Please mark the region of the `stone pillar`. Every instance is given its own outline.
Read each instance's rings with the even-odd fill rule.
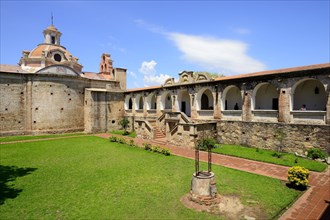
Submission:
[[[327,102],[326,107],[326,124],[328,124],[329,126],[330,122],[330,93],[328,92]]]
[[[133,116],[135,116],[136,110],[136,106],[137,108],[136,103],[136,97],[133,93],[131,99],[132,97],[132,112]]]
[[[252,121],[252,116],[251,105],[251,101],[252,91],[248,90],[247,89],[244,93],[243,99],[242,116],[242,120],[245,121]]]
[[[213,94],[214,102],[214,111],[213,115],[214,119],[221,119],[221,101],[220,97],[221,97],[219,93],[216,91],[211,94]]]
[[[178,96],[176,95],[172,95],[172,110],[173,112],[177,112],[180,111],[178,104],[178,99],[177,101]]]
[[[191,109],[191,118],[194,119],[198,118],[197,106],[196,101],[197,103],[196,99],[197,95],[198,94],[194,93],[190,95]]]
[[[146,104],[147,98],[146,99],[145,95],[142,96],[143,102],[143,117],[147,117],[148,116],[147,107],[147,102]]]
[[[278,121],[280,122],[289,123],[290,121],[290,95],[288,90],[283,88],[279,90],[279,110]]]
[[[157,102],[156,106],[157,108],[156,109],[156,113],[157,117],[160,117],[162,114],[161,107],[160,109],[161,103],[161,95],[157,95],[156,98],[156,104]]]

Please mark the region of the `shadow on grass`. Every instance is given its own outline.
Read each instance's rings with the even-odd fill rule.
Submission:
[[[14,166],[6,166],[0,165],[0,205],[4,204],[5,200],[8,199],[13,199],[17,197],[22,191],[22,189],[15,189],[10,182],[15,180],[17,177],[21,177],[29,174],[36,170],[38,168],[21,168]]]

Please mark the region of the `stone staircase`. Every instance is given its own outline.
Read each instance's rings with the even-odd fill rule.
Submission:
[[[160,145],[165,146],[167,142],[166,137],[166,135],[157,127],[156,122],[157,121],[149,121],[149,122],[152,126],[154,130],[155,133],[154,138],[152,141],[154,143],[158,145]]]

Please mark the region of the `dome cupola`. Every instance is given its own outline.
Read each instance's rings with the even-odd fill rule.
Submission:
[[[60,45],[60,38],[62,34],[62,33],[58,31],[56,27],[52,24],[43,31],[44,37],[44,43],[47,44]]]

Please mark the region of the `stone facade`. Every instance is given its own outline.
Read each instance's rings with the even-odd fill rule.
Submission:
[[[1,72],[0,85],[0,97],[1,101],[0,116],[1,124],[0,135],[28,134],[47,133],[53,133],[83,131],[85,126],[84,121],[84,100],[86,88],[99,88],[113,90],[121,90],[119,82],[109,81],[94,80],[83,78],[79,76],[74,77],[72,76],[49,74],[30,74],[8,73]],[[116,101],[119,97],[121,106],[123,105],[123,96],[117,95]],[[109,118],[117,117],[117,111],[113,115],[109,113]],[[124,109],[122,107],[117,109]]]
[[[118,123],[123,116],[123,108],[124,98],[123,93],[126,88],[126,69],[118,68],[113,68],[109,53],[101,55],[100,69],[100,73],[82,72],[82,66],[78,62],[78,58],[72,56],[70,52],[60,44],[61,33],[52,25],[43,31],[44,37],[44,41],[31,51],[23,51],[23,55],[19,62],[19,66],[7,65],[0,65],[0,99],[1,103],[0,112],[0,136],[7,135],[13,135],[47,133],[57,133],[79,131],[93,132],[106,131],[119,128]]]
[[[274,135],[274,130],[281,130],[288,134],[284,142],[285,147],[283,150],[291,152],[301,152],[311,147],[318,147],[324,150],[330,151],[329,141],[330,109],[330,64],[323,64],[300,67],[227,77],[212,78],[191,72],[180,73],[178,83],[171,78],[165,81],[164,85],[141,89],[128,90],[125,94],[125,116],[139,120],[141,125],[150,121],[155,121],[159,129],[163,131],[168,142],[190,148],[194,146],[192,128],[193,124],[208,123],[216,123],[217,139],[223,143],[232,143],[265,148],[276,148],[277,144]],[[300,110],[303,105],[309,106],[304,110]],[[210,132],[210,129],[206,129],[202,132]]]

